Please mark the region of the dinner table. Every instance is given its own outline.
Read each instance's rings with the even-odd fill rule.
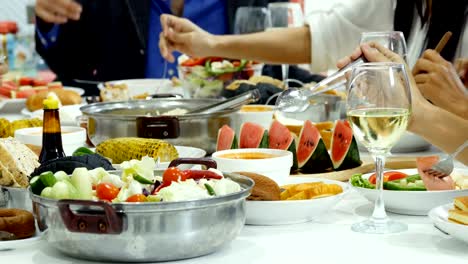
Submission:
[[[468,244],[454,238],[435,227],[428,216],[413,216],[388,213],[392,219],[408,224],[408,230],[400,233],[381,235],[356,233],[350,229],[351,224],[368,218],[372,214],[373,204],[352,188],[337,204],[320,217],[312,221],[304,223],[284,225],[266,226],[245,225],[238,236],[232,241],[214,253],[196,258],[174,261],[173,263],[253,264],[290,263],[351,263],[368,264],[423,263],[437,263],[464,264],[468,263]],[[12,249],[0,251],[0,264],[45,263],[49,264],[70,263],[97,263],[91,261],[74,258],[68,256],[51,247],[43,238]],[[425,151],[392,155],[399,157],[408,157],[441,154],[437,148],[433,147]],[[463,164],[456,162],[454,167],[467,168]],[[369,158],[365,151],[361,156]]]

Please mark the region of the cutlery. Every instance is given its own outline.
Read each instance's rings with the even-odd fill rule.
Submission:
[[[246,104],[252,103],[258,101],[260,98],[260,91],[257,89],[253,89],[237,96],[228,99],[221,102],[195,109],[189,111],[187,114],[208,114],[220,111],[225,109],[232,108],[238,108]]]
[[[427,173],[432,176],[436,177],[441,178],[448,176],[451,174],[454,168],[453,159],[460,153],[468,146],[468,139],[467,141],[456,149],[457,150],[443,159],[440,160],[429,169],[425,171]]]

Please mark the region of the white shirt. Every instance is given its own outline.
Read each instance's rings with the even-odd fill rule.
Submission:
[[[311,59],[312,62],[311,67],[312,71],[317,72],[335,68],[337,60],[352,53],[353,50],[359,45],[360,37],[362,32],[380,31],[393,31],[394,12],[396,5],[396,0],[342,0],[336,2],[330,7],[326,9],[316,10],[311,10],[307,13],[305,21],[310,26],[311,32],[311,44],[312,48]],[[421,22],[419,16],[415,16],[415,20],[413,23],[411,33],[407,41],[408,51],[407,57],[409,65],[412,66],[420,56],[425,46],[425,42],[427,31],[427,26],[420,28]],[[467,26],[461,35],[456,57],[468,57],[468,39]],[[309,4],[313,7],[313,1]]]

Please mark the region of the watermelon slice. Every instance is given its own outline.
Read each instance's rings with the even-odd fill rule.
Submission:
[[[358,147],[355,139],[353,135],[352,128],[347,120],[337,120],[334,125],[333,134],[331,142],[331,158],[334,170],[343,170],[357,167],[361,165],[361,162]]]
[[[216,150],[218,151],[230,149],[236,149],[238,144],[237,143],[237,139],[234,130],[227,125],[223,125],[218,131],[217,144]]]
[[[296,170],[298,167],[296,149],[296,135],[289,131],[289,129],[278,121],[274,120],[270,126],[269,135],[269,148],[274,149],[287,150],[293,153],[293,163],[292,170]]]
[[[241,124],[239,139],[239,148],[268,148],[268,131],[261,126],[257,124],[249,122]]]
[[[301,130],[299,138],[299,142],[297,150],[297,156],[298,166],[302,171],[307,172],[323,172],[328,169],[332,167],[332,165],[329,154],[317,128],[313,125],[311,121],[307,120]]]

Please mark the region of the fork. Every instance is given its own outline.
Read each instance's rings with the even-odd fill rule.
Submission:
[[[460,146],[451,154],[446,157],[435,164],[429,169],[423,172],[429,173],[428,174],[435,177],[442,178],[450,175],[452,172],[454,168],[453,159],[462,151],[468,146],[468,140],[467,140]]]

